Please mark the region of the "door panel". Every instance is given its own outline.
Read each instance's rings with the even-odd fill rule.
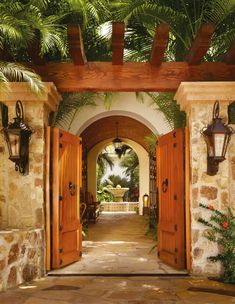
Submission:
[[[185,269],[185,218],[184,195],[184,134],[183,129],[177,129],[159,138],[157,149],[157,182],[159,194],[159,212],[158,235],[158,255],[161,260],[177,269]]]
[[[79,211],[80,197],[79,193],[81,184],[80,175],[81,166],[80,162],[81,156],[81,142],[80,138],[69,133],[56,128],[52,130],[53,136],[53,178],[52,195],[53,201],[52,228],[53,232],[52,239],[53,252],[52,259],[52,264],[53,268],[59,268],[80,259],[82,249],[81,246],[82,227],[80,223],[80,215]]]

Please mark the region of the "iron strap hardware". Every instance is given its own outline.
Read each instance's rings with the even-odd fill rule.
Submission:
[[[168,188],[168,178],[166,178],[162,183],[162,192],[165,192],[163,193],[167,192]]]

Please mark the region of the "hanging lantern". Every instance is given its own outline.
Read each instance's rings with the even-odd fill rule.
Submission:
[[[225,160],[226,153],[231,136],[235,132],[231,127],[227,125],[222,122],[222,118],[219,117],[219,112],[220,110],[218,101],[216,101],[214,105],[213,112],[213,120],[211,124],[204,128],[203,128],[201,132],[206,142],[207,146],[207,174],[213,176],[218,172],[218,167],[219,163]]]
[[[8,126],[3,128],[3,131],[5,139],[6,140],[9,154],[9,159],[15,163],[15,170],[20,172],[22,175],[26,173],[28,167],[29,153],[29,140],[32,133],[31,128],[27,126],[24,122],[24,117],[23,108],[22,104],[20,100],[18,100],[15,107],[16,117],[14,118],[14,122],[8,124]]]
[[[116,137],[112,142],[116,153],[119,153],[117,152],[121,151],[122,145],[122,141],[118,136],[118,122],[116,122]]]

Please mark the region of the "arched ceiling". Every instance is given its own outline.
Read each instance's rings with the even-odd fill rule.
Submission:
[[[116,124],[118,121],[118,136],[120,139],[127,138],[132,140],[138,143],[142,146],[148,151],[148,145],[145,141],[145,137],[151,135],[152,131],[142,123],[132,118],[124,116],[112,116],[110,117],[106,117],[98,120],[89,125],[81,134],[83,145],[87,152],[93,147],[100,142],[106,139],[113,138],[113,140],[116,136]]]

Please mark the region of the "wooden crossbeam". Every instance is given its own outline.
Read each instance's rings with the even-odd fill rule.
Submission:
[[[46,63],[46,59],[40,56],[40,43],[39,39],[37,39],[30,44],[27,50],[29,55],[31,58],[34,64],[41,65],[47,64]]]
[[[225,55],[225,62],[228,64],[235,64],[235,40],[232,45],[229,49],[227,53]]]
[[[196,65],[200,64],[203,58],[206,54],[210,46],[211,40],[213,34],[215,29],[215,25],[211,23],[210,23],[202,25],[202,26],[199,30],[186,58],[189,64],[192,65]]]
[[[160,66],[164,58],[164,54],[168,44],[169,36],[169,30],[170,28],[168,24],[160,24],[156,29],[155,36],[153,42],[151,54],[150,59],[150,63],[155,66]]]
[[[42,76],[43,81],[54,82],[59,91],[64,92],[89,91],[111,91],[122,92],[126,91],[135,92],[147,91],[166,92],[175,92],[182,81],[235,81],[235,65],[227,65],[226,63],[206,62],[199,65],[192,66],[185,62],[163,62],[160,67],[156,67],[146,62],[128,62],[122,65],[114,65],[110,62],[89,62],[85,65],[81,66],[76,66],[72,63],[49,63],[43,66],[38,66],[24,63],[25,65],[32,68]]]
[[[112,29],[112,64],[115,65],[121,65],[123,64],[124,46],[124,40],[125,26],[124,22],[113,22]]]
[[[84,65],[88,62],[87,61],[85,54],[83,42],[82,35],[80,27],[75,25],[70,25],[72,26],[68,26],[67,33],[68,37],[68,41],[70,53],[74,65]]]

